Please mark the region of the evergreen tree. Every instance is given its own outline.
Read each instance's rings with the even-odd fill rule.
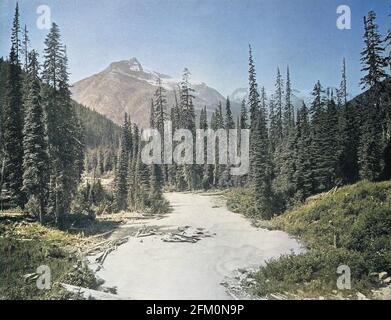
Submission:
[[[229,140],[229,130],[231,130],[235,128],[235,123],[233,119],[231,107],[231,104],[229,99],[227,96],[226,105],[226,110],[224,124],[226,125],[224,126],[227,131],[227,147],[229,146],[231,142]],[[227,158],[228,162],[227,165],[221,165],[221,170],[222,174],[220,185],[224,187],[228,187],[232,185],[232,181],[230,173],[231,166],[230,161],[231,163],[231,159],[229,159],[228,152],[228,147],[227,149]]]
[[[17,62],[16,63],[18,66],[20,63],[20,54],[22,46],[21,45],[21,39],[20,34],[21,30],[20,25],[20,19],[19,6],[17,1],[16,5],[13,22],[12,26],[11,37],[11,45],[14,51],[14,61],[11,61],[11,63]]]
[[[221,143],[217,140],[216,144],[215,155],[215,160],[213,176],[213,185],[216,187],[220,187],[224,186],[224,178],[223,174],[224,170],[224,165],[220,164],[219,151],[219,143]],[[224,121],[224,117],[222,108],[222,104],[220,101],[215,111],[214,121],[211,128],[212,129],[216,131],[220,129],[224,129],[225,126]]]
[[[234,122],[231,108],[231,104],[229,98],[230,97],[227,97],[226,104],[225,125],[226,130],[233,129],[235,128],[235,122]]]
[[[249,45],[249,101],[250,123],[251,128],[254,129],[256,124],[257,114],[258,116],[259,108],[260,104],[259,97],[258,87],[256,79],[256,73],[254,60],[253,58],[251,45]]]
[[[127,209],[128,193],[128,183],[127,185],[128,177],[129,154],[128,145],[128,133],[129,127],[128,118],[125,113],[125,118],[123,128],[118,160],[116,173],[115,180],[115,188],[114,195],[116,208],[119,212]]]
[[[150,123],[149,121],[150,128],[154,128],[156,127],[155,120],[155,116],[154,118],[155,112],[155,107],[153,99],[151,99],[150,110]]]
[[[207,140],[208,139],[204,138],[204,158],[205,162],[203,166],[202,179],[202,187],[203,189],[208,190],[211,186],[213,182],[213,165],[207,163]],[[208,130],[209,126],[208,122],[206,106],[201,110],[200,119],[200,129],[204,130]]]
[[[364,29],[365,27],[364,39],[365,47],[361,54],[362,70],[365,74],[362,78],[360,83],[363,88],[369,88],[369,98],[362,111],[363,121],[361,128],[360,144],[358,149],[358,153],[360,170],[360,177],[364,179],[375,180],[379,177],[383,168],[383,151],[382,130],[385,131],[386,123],[385,124],[386,112],[381,104],[379,99],[380,95],[379,91],[381,86],[381,82],[386,76],[384,69],[386,65],[385,59],[382,56],[384,49],[382,45],[381,37],[378,31],[378,27],[375,21],[377,15],[371,10],[364,19]]]
[[[156,123],[156,127],[159,131],[162,134],[164,130],[164,122],[169,119],[168,118],[167,109],[167,104],[166,91],[162,85],[161,80],[162,79],[158,78],[157,83],[158,88],[156,89],[154,97],[154,118]]]
[[[370,11],[366,17],[364,17],[364,29],[365,27],[364,40],[365,46],[363,51],[361,53],[362,70],[365,74],[361,80],[360,84],[363,86],[363,89],[368,88],[375,86],[383,80],[386,76],[384,69],[386,65],[386,62],[382,55],[384,51],[384,47],[382,45],[382,41],[381,36],[378,31],[378,27],[376,23],[376,15],[374,11]]]
[[[44,59],[44,63],[43,67],[42,78],[45,84],[51,88],[58,89],[58,76],[61,67],[60,62],[62,58],[63,47],[60,41],[60,32],[59,28],[57,24],[53,23],[49,32],[45,40]]]
[[[130,159],[128,165],[128,177],[127,181],[128,185],[128,207],[131,209],[137,209],[137,199],[139,190],[138,187],[139,186],[138,181],[137,171],[138,155],[139,150],[138,149],[141,142],[141,139],[137,125],[133,125],[133,131],[131,128],[131,124],[129,125],[130,129],[128,130],[132,131],[132,149],[130,153]]]
[[[269,105],[269,123],[270,121],[269,129],[270,135],[269,133],[270,147],[271,154],[274,154],[275,151],[279,142],[279,131],[277,117],[275,106],[275,102],[274,95],[270,98]]]
[[[330,189],[341,184],[342,180],[341,172],[339,166],[339,162],[341,151],[341,145],[339,139],[338,114],[337,107],[332,96],[331,98],[327,103],[327,107],[325,115],[324,124],[323,122],[325,137],[325,149],[323,150],[324,158],[325,158],[324,163],[325,168],[324,169],[328,178],[326,184],[326,190]]]
[[[164,154],[164,147],[165,143],[164,136],[164,122],[169,119],[167,112],[167,106],[166,91],[163,87],[160,78],[158,78],[157,83],[158,87],[155,93],[154,98],[154,117],[155,125],[159,132],[161,136],[161,140],[162,144],[161,149],[161,156],[163,160]],[[162,171],[164,182],[168,182],[168,167],[163,164],[159,170]]]
[[[342,69],[342,73],[340,86],[338,90],[337,91],[337,102],[338,106],[343,106],[347,104],[347,86],[346,67],[346,63],[345,58],[343,58]]]
[[[152,166],[151,164],[150,185],[150,198],[151,204],[153,208],[156,208],[156,204],[159,204],[159,202],[163,197],[163,181],[164,183],[163,174],[161,169],[161,165],[154,164]]]
[[[338,139],[340,146],[339,173],[344,184],[356,182],[359,178],[357,152],[359,137],[359,128],[357,108],[351,103],[347,103],[347,88],[346,65],[345,57],[342,64],[342,72],[340,86],[337,92],[337,105],[339,109],[339,117],[338,121],[339,125]]]
[[[288,65],[287,70],[286,88],[285,93],[285,103],[284,108],[282,126],[283,124],[283,135],[285,138],[289,137],[290,132],[293,127],[294,123],[293,114],[293,107],[291,101],[291,84],[289,67]]]
[[[271,175],[271,160],[269,152],[269,142],[265,117],[260,114],[258,117],[257,125],[255,126],[253,138],[254,138],[254,161],[253,172],[254,191],[257,210],[263,219],[270,219],[274,213]]]
[[[371,181],[375,181],[379,178],[383,168],[383,162],[382,158],[383,154],[383,150],[381,142],[381,130],[378,128],[379,124],[377,113],[376,111],[370,112],[368,116],[365,120],[361,128],[361,132],[360,141],[358,149],[358,155],[359,171],[361,179],[366,179]]]
[[[241,107],[240,117],[238,119],[238,126],[237,124],[238,132],[238,150],[240,150],[241,144],[241,129],[249,129],[248,118],[248,114],[245,100],[243,99]],[[239,186],[245,185],[248,181],[248,174],[246,174],[242,176],[238,176],[237,182]]]
[[[195,131],[195,114],[193,101],[194,97],[194,91],[190,84],[190,72],[186,67],[183,72],[183,75],[181,84],[180,109],[182,113],[182,122],[183,128],[190,130],[194,135]]]
[[[22,94],[22,79],[21,70],[19,62],[19,51],[20,47],[19,32],[20,30],[18,4],[16,7],[12,31],[12,44],[7,71],[6,83],[2,124],[3,136],[4,163],[3,164],[3,180],[6,184],[6,188],[10,191],[16,204],[23,207],[25,203],[25,197],[22,191],[23,181],[23,117]]]
[[[39,201],[39,212],[37,212],[41,223],[47,201],[48,165],[47,140],[46,131],[45,117],[41,102],[40,93],[40,80],[38,77],[38,64],[36,51],[31,51],[29,59],[28,72],[27,76],[29,85],[25,103],[25,113],[23,145],[24,151],[23,167],[24,171],[23,176],[23,189],[29,202]]]
[[[194,96],[194,90],[189,83],[190,73],[186,67],[183,72],[183,76],[181,84],[180,111],[181,109],[181,123],[184,129],[188,129],[193,133],[193,137],[195,137],[196,124],[195,123],[195,114],[193,102]],[[186,184],[188,190],[193,190],[197,185],[197,181],[201,179],[198,178],[199,174],[196,169],[196,166],[186,164],[183,167],[183,177]]]
[[[313,193],[313,173],[312,168],[313,164],[311,161],[312,159],[310,155],[311,147],[311,133],[308,109],[304,102],[302,106],[297,112],[296,135],[296,143],[297,149],[295,163],[296,170],[294,176],[295,189],[296,193],[295,198],[299,201],[303,201]]]
[[[391,49],[390,51],[391,43],[391,29],[388,29],[387,35],[386,36],[384,40],[385,44],[384,49],[389,49],[389,55],[390,56],[386,57],[386,62],[388,65],[391,72]]]
[[[261,90],[260,105],[260,110],[263,115],[263,117],[265,117],[267,123],[268,119],[268,115],[269,117],[267,110],[267,97],[266,92],[264,87],[263,86]]]
[[[22,42],[22,46],[21,53],[23,54],[24,58],[24,70],[27,71],[29,63],[29,50],[30,40],[28,34],[27,26],[25,24],[23,31],[22,37],[23,41]]]
[[[277,76],[275,86],[275,93],[274,97],[275,105],[274,104],[275,110],[275,118],[276,132],[277,136],[274,138],[279,142],[280,142],[283,136],[283,123],[282,119],[283,111],[282,112],[283,106],[283,82],[281,74],[279,68],[277,70]]]
[[[249,177],[252,178],[254,170],[255,162],[255,152],[256,154],[255,145],[255,137],[252,135],[255,134],[255,128],[257,124],[257,121],[260,108],[260,99],[258,90],[258,86],[256,78],[256,73],[254,60],[252,54],[252,49],[249,44],[249,95],[248,100],[250,116],[250,152],[249,156],[250,168]]]
[[[47,115],[50,168],[50,178],[49,199],[48,212],[54,214],[57,226],[63,228],[70,210],[70,205],[73,197],[77,191],[77,187],[80,181],[84,155],[84,143],[82,126],[75,112],[71,99],[71,95],[69,87],[68,61],[66,51],[66,47],[61,44],[59,28],[54,22],[45,40],[44,60],[42,76],[44,84],[42,90],[42,100],[44,109]]]
[[[150,184],[151,180],[150,168],[142,160],[141,154],[142,148],[142,144],[141,139],[139,141],[137,161],[136,168],[136,172],[137,192],[135,196],[136,200],[135,199],[136,205],[136,209],[141,210],[146,209],[149,205],[149,201],[151,186]]]
[[[325,163],[326,153],[325,155],[326,147],[325,137],[327,133],[324,126],[325,116],[325,108],[324,91],[319,80],[315,85],[312,93],[313,99],[310,110],[311,120],[311,150],[310,155],[312,163],[314,164],[313,169],[313,192],[322,192],[326,190],[327,186],[328,174]]]
[[[242,101],[240,115],[240,128],[243,129],[247,129],[249,128],[248,119],[248,114],[246,106],[246,102],[244,98]]]
[[[104,153],[103,148],[99,148],[98,151],[98,168],[99,174],[100,176],[104,175],[105,171],[105,164],[104,166],[105,161],[105,157]]]

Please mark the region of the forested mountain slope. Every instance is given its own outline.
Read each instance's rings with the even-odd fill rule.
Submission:
[[[95,148],[100,146],[105,147],[114,147],[118,145],[120,130],[119,126],[101,114],[75,102],[73,104],[77,114],[82,122],[84,128],[85,144],[87,148]],[[7,62],[0,58],[0,119],[1,119],[3,103],[3,99],[5,92],[5,88],[6,68]],[[1,121],[0,123],[0,133],[1,131]]]

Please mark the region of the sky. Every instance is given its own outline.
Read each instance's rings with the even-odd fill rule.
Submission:
[[[59,25],[63,41],[67,46],[72,83],[104,70],[111,62],[136,57],[144,67],[179,78],[184,67],[190,68],[193,81],[206,83],[224,95],[231,94],[234,89],[248,86],[248,43],[252,44],[259,86],[265,86],[268,91],[273,89],[277,67],[284,71],[289,64],[294,89],[310,91],[318,79],[325,86],[335,86],[339,84],[342,58],[346,57],[349,92],[354,95],[360,93],[359,80],[361,76],[360,56],[363,46],[363,17],[371,9],[377,13],[377,22],[383,36],[391,24],[391,0],[385,0],[100,0],[19,0],[22,24],[27,24],[33,48],[42,54],[44,38],[49,30],[38,28],[36,22],[40,15],[36,12],[38,7],[44,4],[50,7],[52,20]],[[8,56],[10,43],[9,38],[16,0],[0,0],[0,56]],[[339,30],[336,24],[338,18],[337,9],[338,5],[348,5],[351,10],[351,30]]]

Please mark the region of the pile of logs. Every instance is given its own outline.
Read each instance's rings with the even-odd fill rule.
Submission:
[[[121,245],[125,243],[129,240],[129,236],[126,237],[118,239],[109,239],[94,245],[84,252],[85,255],[92,255],[97,253],[101,253],[94,260],[102,266],[109,253],[113,252],[114,251]]]
[[[199,241],[203,238],[211,237],[216,234],[212,234],[206,231],[205,232],[203,228],[198,228],[192,231],[188,227],[184,228],[178,228],[178,232],[172,232],[166,235],[162,238],[162,241],[167,242],[180,242],[195,243]]]
[[[167,232],[159,231],[153,228],[149,228],[145,227],[140,228],[135,235],[136,238],[143,238],[151,236],[162,236],[161,239],[164,242],[178,242],[191,243],[195,243],[199,241],[203,238],[211,237],[216,234],[212,234],[206,231],[202,228],[198,228],[191,230],[189,226],[184,227],[180,227],[176,230],[171,232]]]

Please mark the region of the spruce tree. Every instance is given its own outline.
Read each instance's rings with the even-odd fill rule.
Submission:
[[[250,117],[250,156],[249,154],[250,170],[249,174],[250,180],[253,176],[254,169],[255,163],[255,137],[252,135],[255,134],[255,128],[257,124],[257,121],[260,108],[260,99],[258,90],[258,86],[256,78],[256,74],[255,65],[252,53],[252,49],[249,44],[249,94],[248,101]]]
[[[371,10],[364,19],[364,39],[365,47],[361,54],[362,70],[365,73],[360,82],[363,88],[369,88],[369,96],[363,108],[362,113],[363,121],[361,128],[360,144],[358,150],[359,157],[360,175],[361,179],[367,179],[372,181],[378,179],[383,168],[383,151],[382,130],[385,131],[386,124],[384,120],[386,117],[386,112],[381,104],[380,97],[381,82],[386,76],[384,69],[386,65],[386,60],[381,56],[384,50],[376,21],[376,14]]]
[[[267,97],[266,92],[264,87],[263,86],[261,90],[260,103],[260,111],[262,114],[264,118],[265,116],[266,122],[268,122],[268,119],[269,115],[267,111]]]
[[[47,115],[48,129],[49,156],[50,160],[50,177],[49,200],[48,211],[55,216],[56,224],[61,228],[65,226],[66,218],[70,211],[70,204],[77,190],[78,185],[80,181],[83,161],[84,143],[82,126],[75,112],[71,99],[71,94],[69,88],[68,61],[66,51],[66,47],[61,44],[59,28],[54,22],[45,40],[44,59],[42,78],[44,84],[42,90],[42,100],[44,109]]]
[[[249,96],[248,100],[250,116],[250,125],[252,129],[254,129],[256,124],[257,117],[259,110],[260,105],[260,101],[257,82],[256,77],[255,63],[253,58],[251,45],[249,45]]]
[[[36,201],[39,203],[39,212],[37,212],[40,222],[42,223],[47,201],[48,189],[48,164],[47,141],[45,117],[41,102],[40,91],[40,80],[38,77],[38,69],[39,69],[36,52],[32,51],[29,56],[28,72],[27,77],[29,85],[25,102],[25,113],[23,145],[24,150],[23,167],[24,171],[23,176],[23,189],[30,204]]]
[[[19,61],[20,40],[19,37],[20,28],[19,23],[19,12],[17,4],[16,8],[12,31],[12,44],[7,71],[2,125],[3,135],[4,163],[3,164],[3,181],[6,185],[6,189],[10,191],[16,205],[23,207],[26,201],[25,196],[22,191],[23,181],[23,118],[22,85],[22,76]]]
[[[205,161],[203,166],[202,179],[202,188],[206,190],[207,190],[212,186],[213,180],[213,165],[207,163],[207,140],[208,139],[204,138],[204,159]],[[208,122],[206,106],[201,110],[200,119],[200,129],[204,130],[208,130],[209,126]]]
[[[275,102],[274,95],[270,98],[269,103],[269,130],[270,150],[273,155],[279,143],[279,131],[277,117],[275,106]]]
[[[283,128],[283,135],[285,138],[289,137],[291,129],[292,129],[294,124],[293,113],[293,107],[291,101],[291,84],[289,67],[288,65],[287,70],[286,86],[285,93],[285,102],[284,107],[282,124]]]
[[[125,117],[124,124],[122,130],[122,134],[118,160],[116,173],[115,180],[115,187],[114,194],[116,209],[119,211],[123,211],[127,209],[128,193],[128,169],[129,161],[128,138],[128,127],[129,127],[127,115],[125,113]]]
[[[385,58],[387,64],[391,72],[391,49],[390,51],[391,44],[391,28],[390,30],[389,28],[386,36],[384,40],[385,44],[384,49],[389,49],[389,53],[388,57]]]
[[[22,46],[21,53],[23,54],[24,60],[24,70],[27,71],[29,63],[29,50],[30,40],[28,34],[27,26],[25,25],[23,30],[22,39]]]
[[[362,70],[360,70],[366,74],[362,78],[360,83],[364,89],[373,87],[380,83],[386,76],[384,69],[386,65],[386,62],[382,55],[384,51],[383,42],[376,23],[376,13],[371,10],[365,18],[364,16],[364,26],[365,30],[364,35],[364,40],[365,46],[361,54]]]
[[[246,101],[243,99],[241,106],[241,109],[240,116],[238,119],[238,126],[237,124],[238,132],[238,139],[239,143],[238,144],[238,148],[240,148],[241,144],[241,129],[249,129],[248,118],[248,114],[246,106]],[[242,176],[238,176],[237,183],[238,181],[239,186],[241,186],[247,184],[248,180],[248,174],[246,174]]]
[[[11,34],[11,44],[14,51],[14,61],[10,61],[12,63],[16,62],[16,64],[20,65],[20,55],[22,47],[20,32],[21,32],[20,21],[20,17],[18,1],[16,4]]]
[[[224,122],[224,126],[227,131],[227,146],[229,146],[231,142],[229,140],[229,130],[231,130],[235,128],[235,122],[234,122],[231,108],[231,104],[229,99],[227,96],[226,104],[225,117]],[[227,157],[228,161],[227,165],[221,165],[221,170],[222,174],[221,181],[221,186],[226,187],[228,187],[232,185],[232,181],[230,173],[231,165],[231,159],[229,159],[228,152],[228,147],[227,150]]]
[[[181,120],[183,128],[191,131],[195,138],[196,123],[195,125],[195,114],[193,101],[194,97],[194,91],[190,84],[190,71],[185,67],[183,74],[181,85],[180,107],[181,113]],[[197,181],[200,181],[199,175],[199,171],[198,173],[195,166],[187,164],[182,166],[183,177],[185,182],[187,186],[186,189],[189,190],[194,190],[197,185]]]
[[[339,162],[341,151],[341,144],[339,139],[338,116],[338,112],[336,104],[332,96],[331,98],[327,103],[325,114],[325,119],[323,124],[324,128],[325,136],[325,148],[323,152],[325,160],[324,163],[325,168],[324,169],[328,178],[326,184],[326,190],[330,189],[341,184],[342,180],[342,176],[341,171],[339,166]]]
[[[164,147],[165,143],[164,136],[164,124],[169,118],[167,111],[167,104],[166,91],[163,86],[159,77],[157,83],[158,88],[156,89],[154,97],[154,113],[155,125],[159,132],[161,136],[161,140],[162,144],[161,149],[161,156],[163,160],[164,154]],[[166,164],[162,164],[160,170],[162,171],[164,182],[168,182],[168,168]]]
[[[308,197],[313,194],[313,173],[312,168],[313,166],[311,154],[311,131],[310,127],[309,112],[304,102],[297,113],[297,120],[295,133],[296,135],[296,145],[297,149],[295,161],[295,165],[296,169],[293,180],[295,185],[295,199],[299,201],[304,201]]]
[[[150,181],[151,183],[151,176],[150,167],[143,162],[141,157],[142,145],[141,138],[139,141],[137,161],[136,168],[136,172],[137,192],[135,196],[136,200],[135,199],[136,205],[136,209],[141,210],[145,210],[149,205],[149,200],[151,188]]]
[[[155,116],[154,118],[155,112],[155,107],[153,99],[151,99],[150,110],[150,115],[149,122],[150,128],[154,128],[156,127],[155,120]]]
[[[154,118],[156,123],[156,127],[162,135],[164,128],[164,122],[169,119],[168,118],[167,109],[167,104],[166,91],[163,86],[160,78],[158,78],[157,83],[158,88],[156,89],[154,97]]]
[[[161,168],[161,166],[157,164],[153,164],[152,166],[151,164],[150,183],[150,196],[151,206],[156,209],[156,208],[163,196],[163,181],[164,183],[163,174]]]
[[[343,59],[342,66],[342,70],[341,81],[339,89],[337,91],[337,103],[339,107],[343,106],[347,104],[347,85],[346,66],[346,62],[344,57]]]
[[[315,85],[312,93],[313,99],[310,110],[311,120],[311,150],[310,155],[313,166],[313,192],[324,192],[327,188],[328,172],[327,172],[325,163],[327,155],[325,154],[326,146],[325,138],[328,133],[325,130],[324,122],[325,120],[325,107],[326,103],[324,97],[324,91],[319,80]]]
[[[180,105],[180,109],[182,113],[182,124],[184,129],[189,129],[194,135],[195,131],[195,114],[193,101],[194,99],[194,90],[191,86],[190,81],[190,72],[186,67],[183,72],[182,80],[181,85]]]
[[[338,131],[338,139],[340,146],[339,165],[338,165],[340,172],[339,172],[343,184],[352,183],[359,179],[357,151],[359,139],[359,131],[360,131],[358,118],[359,114],[356,106],[352,103],[347,101],[347,86],[346,65],[346,61],[344,57],[342,64],[341,80],[340,86],[337,92],[337,107],[339,108]]]
[[[128,208],[132,209],[132,210],[136,209],[137,203],[136,203],[139,191],[138,186],[139,186],[138,181],[137,172],[138,152],[138,148],[141,140],[138,127],[134,123],[133,130],[131,129],[131,125],[129,126],[132,133],[132,149],[130,153],[130,159],[128,165],[128,176],[127,180],[128,186]]]
[[[296,168],[295,158],[297,154],[296,137],[292,112],[291,93],[291,83],[289,70],[289,66],[287,69],[287,75],[285,95],[285,100],[284,104],[282,103],[283,99],[282,79],[278,69],[277,75],[276,88],[275,98],[276,96],[276,112],[273,118],[272,125],[272,143],[274,152],[273,163],[274,176],[273,187],[274,190],[279,196],[280,209],[281,211],[292,204],[292,200],[295,192],[294,179]]]
[[[216,144],[215,155],[215,159],[213,177],[213,185],[216,187],[223,187],[224,185],[224,178],[223,174],[224,170],[224,165],[220,164],[219,151],[219,141],[217,140]],[[222,108],[222,104],[220,101],[215,111],[214,116],[213,123],[211,129],[215,130],[216,131],[220,129],[224,129],[225,126],[224,121],[224,117]]]
[[[275,114],[276,120],[275,118],[276,132],[277,136],[275,138],[277,139],[278,143],[280,142],[283,136],[283,118],[282,120],[283,114],[283,81],[279,68],[277,70],[277,74],[275,86],[275,93],[274,98],[275,104],[274,106],[275,110]]]
[[[259,114],[257,121],[257,125],[255,126],[253,138],[254,138],[254,160],[253,171],[254,169],[253,177],[255,201],[258,214],[264,219],[270,219],[274,213],[273,202],[273,196],[271,182],[272,184],[271,171],[271,160],[269,152],[269,142],[265,117]]]
[[[225,127],[227,130],[236,128],[235,127],[235,122],[234,122],[232,113],[231,104],[229,98],[230,97],[227,97],[226,104],[225,122]]]
[[[240,119],[240,128],[243,129],[247,129],[249,128],[248,119],[248,114],[246,106],[246,102],[245,99],[243,99],[241,104]]]

